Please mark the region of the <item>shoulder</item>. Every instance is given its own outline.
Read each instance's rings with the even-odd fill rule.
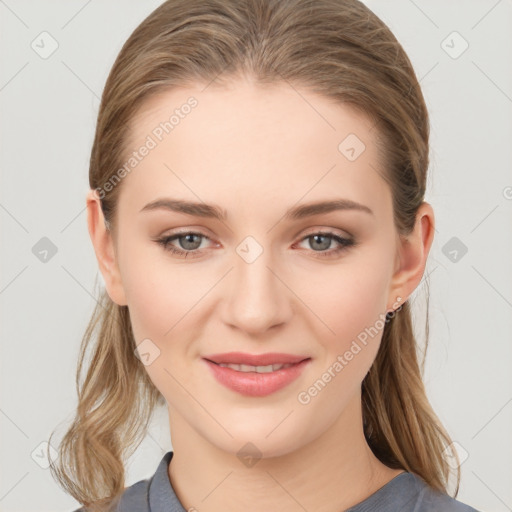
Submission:
[[[394,478],[384,486],[364,501],[345,512],[373,512],[377,510],[380,512],[394,512],[398,510],[402,512],[481,512],[461,502],[444,493],[439,492],[431,487],[419,476],[410,472],[404,472]]]
[[[418,507],[415,512],[431,512],[441,510],[448,512],[480,512],[474,508],[447,495],[436,491],[432,489],[423,483],[424,487],[419,494]]]
[[[147,478],[140,480],[126,488],[115,502],[111,506],[108,512],[151,512],[150,501],[156,502],[161,499],[159,495],[164,494],[164,501],[169,501],[174,496],[167,475],[167,468],[174,452],[170,451],[163,456],[154,474]],[[87,512],[86,508],[83,506],[72,512]]]
[[[480,512],[472,507],[455,499],[447,494],[438,491],[429,486],[424,480],[414,473],[405,473],[398,476],[402,478],[402,483],[408,485],[410,489],[408,494],[410,502],[410,510],[416,512],[432,512],[441,510],[444,512]]]

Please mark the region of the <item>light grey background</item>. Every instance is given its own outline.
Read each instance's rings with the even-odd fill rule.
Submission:
[[[76,403],[74,376],[79,344],[94,304],[94,280],[99,273],[86,225],[85,197],[88,187],[88,163],[99,99],[109,70],[126,37],[161,0],[62,0],[56,1],[0,0],[1,30],[1,180],[0,193],[1,253],[0,298],[1,310],[0,511],[72,511],[78,504],[55,484],[41,454],[41,446],[55,427],[62,435]],[[388,24],[409,54],[421,82],[431,116],[431,166],[427,198],[436,213],[436,233],[427,271],[430,280],[431,336],[424,378],[429,398],[457,445],[462,461],[462,485],[457,499],[486,512],[512,511],[512,288],[511,283],[512,221],[512,2],[508,0],[434,0],[365,1]],[[171,448],[167,412],[160,410],[151,427],[151,433],[129,461],[127,486],[152,474],[163,454]],[[412,298],[420,328],[425,288],[423,281]],[[58,252],[37,256],[43,236],[51,240]],[[59,47],[48,56],[53,43]]]

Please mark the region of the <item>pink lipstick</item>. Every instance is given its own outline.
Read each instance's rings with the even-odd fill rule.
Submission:
[[[304,369],[312,359],[308,357],[282,353],[248,354],[236,352],[221,354],[215,354],[204,357],[205,362],[218,382],[232,390],[246,396],[259,397],[266,396],[283,388],[298,378]]]

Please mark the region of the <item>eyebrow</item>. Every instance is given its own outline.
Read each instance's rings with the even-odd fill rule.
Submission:
[[[227,212],[217,205],[164,198],[159,198],[145,205],[139,212],[152,211],[161,209],[196,216],[208,218],[214,218],[224,222],[227,218]],[[335,199],[304,204],[288,209],[283,217],[286,220],[297,220],[316,215],[342,210],[352,210],[359,211],[374,215],[374,212],[368,207],[364,205],[348,199]]]

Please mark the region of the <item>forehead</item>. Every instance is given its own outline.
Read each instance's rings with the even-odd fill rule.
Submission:
[[[342,197],[366,204],[382,215],[390,213],[391,199],[387,185],[380,175],[382,168],[375,142],[376,131],[371,120],[351,107],[286,83],[262,86],[239,80],[222,87],[199,85],[165,91],[147,100],[132,120],[126,162],[134,150],[139,156],[126,167],[131,170],[123,181],[123,202],[139,209],[148,202],[163,196],[221,204],[228,212],[231,208],[260,209],[262,202],[275,208],[275,214],[295,203]]]

